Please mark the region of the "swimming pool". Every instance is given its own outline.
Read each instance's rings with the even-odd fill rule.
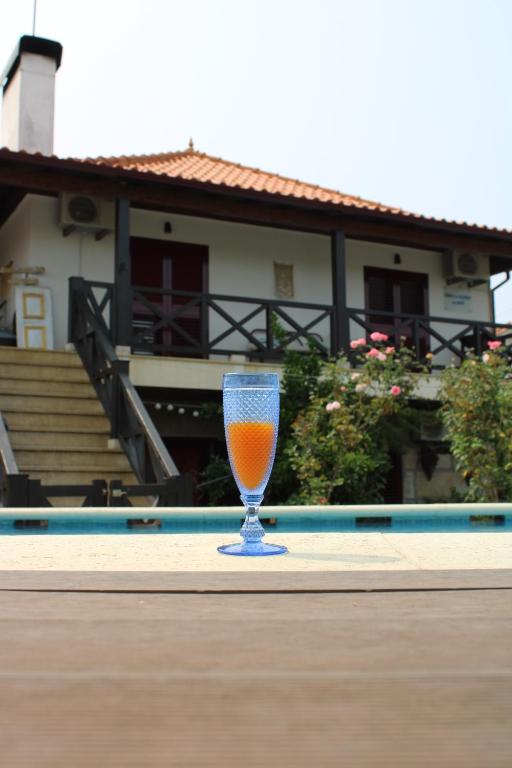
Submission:
[[[398,533],[495,531],[512,530],[512,504],[466,504],[450,505],[425,505],[333,506],[311,507],[273,506],[263,507],[260,516],[266,530],[270,533],[315,533],[369,531],[393,532]],[[149,508],[87,508],[0,509],[0,535],[103,534],[134,535],[209,533],[236,533],[242,520],[242,511],[240,507],[186,508]]]

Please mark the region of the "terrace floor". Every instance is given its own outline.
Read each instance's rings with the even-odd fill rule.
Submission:
[[[258,560],[222,557],[214,551],[225,535],[10,536],[1,538],[0,605],[0,734],[5,768],[164,768],[317,766],[509,768],[512,763],[512,533],[406,534],[367,532],[347,534],[287,534],[278,537],[292,549],[288,556]]]

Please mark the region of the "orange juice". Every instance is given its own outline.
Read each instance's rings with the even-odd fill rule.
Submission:
[[[231,422],[227,427],[230,454],[234,470],[242,484],[249,490],[258,487],[263,480],[271,459],[274,442],[275,428],[272,422]]]

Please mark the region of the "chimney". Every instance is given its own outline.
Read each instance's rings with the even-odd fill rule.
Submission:
[[[22,36],[0,78],[0,84],[3,90],[2,109],[2,124],[0,145],[15,151],[39,152],[45,155],[53,154],[55,75],[60,65],[63,47],[58,42],[34,36]]]

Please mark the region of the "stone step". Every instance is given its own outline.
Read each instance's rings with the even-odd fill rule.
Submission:
[[[14,451],[23,450],[80,451],[84,452],[93,451],[107,451],[111,453],[122,453],[121,448],[109,449],[108,445],[109,435],[104,433],[96,434],[92,433],[88,434],[76,432],[62,432],[10,431],[9,436],[11,445]]]
[[[75,398],[98,399],[92,384],[60,381],[19,380],[17,379],[5,378],[0,374],[0,395],[4,394],[11,395],[25,395],[46,396],[50,391],[53,396],[65,398],[71,397]]]
[[[58,414],[103,415],[104,412],[100,402],[96,399],[75,398],[69,397],[65,398],[45,396],[13,395],[0,394],[0,411],[6,414],[13,412],[19,413]]]
[[[4,363],[13,363],[18,364],[83,368],[81,360],[76,352],[71,352],[51,350],[42,350],[24,349],[12,347],[6,347],[0,346],[0,366]]]
[[[125,472],[118,470],[110,472],[95,472],[84,470],[72,469],[74,470],[34,470],[30,472],[30,479],[40,479],[43,484],[51,485],[88,484],[97,479],[103,479],[107,481],[118,479],[127,484],[137,484],[137,479],[131,470]]]
[[[49,500],[52,507],[81,507],[84,500],[84,496],[50,496]],[[133,507],[148,507],[148,518],[158,518],[158,514],[155,514],[155,510],[151,509],[153,503],[153,498],[146,496],[131,496],[130,501]],[[108,517],[109,507],[98,507],[98,518]],[[86,529],[89,524],[85,522]],[[77,517],[81,514],[77,511]]]
[[[19,450],[14,453],[20,471],[30,473],[34,470],[61,470],[65,471],[73,469],[90,472],[111,472],[112,470],[131,471],[129,463],[124,453],[103,451],[69,451],[65,453],[56,451],[32,450]]]
[[[58,366],[36,365],[17,364],[13,362],[4,362],[0,360],[0,378],[24,380],[75,382],[84,384],[89,383],[89,378],[85,370],[82,368],[71,366]]]
[[[15,412],[6,412],[0,406],[12,438],[15,432],[38,433],[42,432],[55,433],[85,433],[104,434],[107,439],[110,433],[109,421],[105,415],[61,414]]]
[[[82,506],[85,497],[50,497],[49,500],[53,507],[74,507],[78,508]],[[147,508],[152,506],[153,500],[147,497],[131,497],[130,500],[132,506],[139,507],[143,507]],[[97,516],[100,521],[102,517],[107,517],[109,512],[109,507],[97,507]],[[151,514],[151,518],[157,518],[158,514]],[[86,529],[90,523],[84,521],[84,525]],[[83,532],[87,533],[87,529]]]

